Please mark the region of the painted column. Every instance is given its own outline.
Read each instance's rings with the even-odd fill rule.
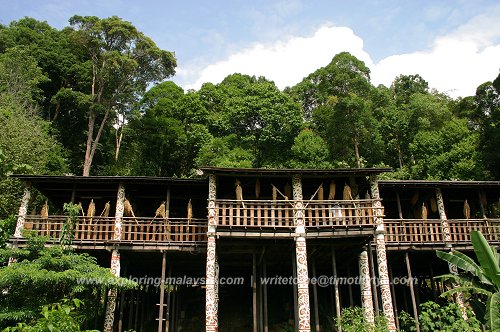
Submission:
[[[206,318],[206,331],[218,331],[218,273],[216,253],[216,229],[218,221],[217,222],[216,194],[216,176],[210,173],[209,178],[208,214],[207,251],[206,276],[206,306],[205,310]]]
[[[368,255],[366,248],[363,248],[363,251],[360,253],[359,258],[360,283],[363,314],[363,316],[366,322],[373,325],[374,323],[374,314],[372,294],[370,278],[369,260]]]
[[[107,304],[106,309],[103,332],[112,332],[114,323],[114,317],[116,306],[117,291],[116,288],[111,288],[108,292]],[[120,254],[117,249],[113,249],[111,257],[111,269],[110,267],[111,272],[114,276],[119,277],[120,275]]]
[[[443,238],[447,248],[451,251],[453,246],[451,244],[452,240],[449,225],[447,221],[447,217],[446,212],[444,206],[444,201],[442,193],[440,188],[436,188],[436,199],[439,213],[441,222],[441,226]],[[468,320],[464,298],[462,293],[460,292],[455,294],[455,300],[457,304],[461,309],[462,317],[466,320]],[[452,274],[458,274],[458,271],[456,265],[449,263],[449,269]],[[453,284],[453,288],[459,285]]]
[[[114,229],[113,240],[118,241],[122,239],[122,222],[124,211],[125,191],[125,187],[123,183],[120,183],[118,189],[117,193],[117,197],[115,213],[115,220]]]
[[[17,221],[15,230],[14,237],[18,238],[22,237],[22,231],[24,227],[25,219],[27,212],[29,201],[31,196],[30,189],[29,187],[25,187],[24,192],[19,209]]]
[[[383,215],[383,209],[380,198],[378,183],[376,176],[371,176],[370,179],[371,192],[373,201],[373,213],[376,226],[376,248],[378,268],[379,281],[381,292],[381,297],[384,315],[386,318],[388,327],[391,332],[396,331],[396,327],[391,292],[386,251],[384,222]]]
[[[125,187],[123,183],[120,183],[118,187],[115,214],[115,219],[113,236],[113,240],[118,241],[122,239],[122,221],[124,209],[125,191]],[[113,330],[115,309],[116,309],[116,303],[117,291],[114,287],[108,291],[108,295],[103,332],[112,332]],[[113,249],[111,259],[111,273],[115,276],[120,276],[120,255],[117,249]]]
[[[298,332],[311,332],[310,321],[309,285],[309,282],[307,260],[307,252],[305,236],[305,231],[304,210],[301,179],[300,175],[296,174],[292,176],[292,181],[294,204],[294,220],[296,237],[295,240],[296,244],[297,284],[298,316]]]

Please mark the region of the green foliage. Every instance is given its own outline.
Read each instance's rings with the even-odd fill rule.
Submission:
[[[129,289],[135,287],[135,283],[123,278],[118,278],[112,275],[108,268],[98,266],[95,258],[85,254],[77,254],[61,246],[44,247],[45,239],[37,237],[31,237],[26,248],[22,249],[9,248],[0,250],[0,257],[4,262],[9,257],[15,258],[17,262],[0,268],[0,289],[4,290],[0,298],[0,327],[7,326],[20,322],[27,322],[34,318],[42,306],[57,302],[61,299],[82,299],[86,304],[80,311],[88,320],[102,313],[104,296],[107,289],[113,287],[120,289]]]
[[[335,321],[337,328],[341,327],[342,331],[347,332],[385,332],[389,331],[386,323],[385,317],[381,316],[377,316],[375,319],[375,324],[371,326],[364,320],[362,308],[358,307],[351,307],[342,309],[341,316],[340,318],[336,318]]]
[[[443,296],[451,295],[460,292],[468,292],[480,295],[477,297],[470,297],[469,300],[478,318],[482,321],[486,323],[487,327],[495,331],[500,329],[500,310],[498,310],[500,301],[500,256],[496,248],[488,244],[481,232],[477,231],[471,231],[471,239],[477,259],[479,264],[464,254],[457,251],[448,252],[436,251],[438,257],[460,268],[464,273],[460,275],[449,274],[439,277],[446,280],[450,280],[458,284],[461,287],[455,287],[443,294]]]
[[[421,332],[432,332],[436,331],[445,332],[460,332],[465,331],[478,332],[482,331],[480,322],[474,317],[472,312],[468,309],[467,313],[469,318],[466,320],[462,317],[461,310],[458,305],[454,303],[450,303],[444,306],[441,306],[434,302],[430,301],[425,303],[420,304],[419,327]],[[400,314],[399,318],[401,330],[403,332],[410,332],[417,331],[415,320],[407,313],[403,311]]]
[[[303,129],[294,140],[294,144],[291,149],[292,154],[292,158],[289,163],[290,168],[332,168],[332,164],[328,161],[329,157],[327,143],[318,135],[309,129]]]
[[[62,300],[61,302],[43,306],[39,317],[30,324],[23,323],[19,323],[14,327],[8,327],[3,330],[3,332],[77,332],[81,331],[80,326],[84,319],[78,312],[78,310],[84,303],[78,299],[73,299],[72,301]],[[91,332],[93,331],[87,330],[84,332]]]
[[[64,203],[63,208],[64,212],[67,216],[66,222],[64,224],[61,231],[61,235],[60,242],[63,247],[68,247],[71,245],[74,238],[74,230],[78,216],[80,215],[81,210],[81,206],[77,204],[69,203]]]

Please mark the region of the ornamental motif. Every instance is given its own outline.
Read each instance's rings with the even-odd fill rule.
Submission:
[[[18,238],[22,236],[22,230],[24,227],[25,219],[30,198],[30,192],[28,188],[25,188],[21,203],[19,210],[16,226],[15,230],[14,237]]]
[[[206,277],[206,331],[218,331],[218,303],[217,284],[216,280],[218,272],[217,273],[216,250],[216,245],[215,236],[208,236],[207,243],[207,254]]]
[[[296,258],[297,272],[298,306],[298,311],[299,331],[308,332],[311,330],[310,323],[310,316],[309,293],[309,285],[307,261],[307,253],[306,242],[304,237],[298,237],[296,240]]]
[[[115,220],[114,231],[113,240],[118,241],[122,240],[122,220],[124,212],[125,190],[125,186],[121,183],[120,182],[117,193],[117,198],[115,214]]]
[[[386,251],[384,235],[382,234],[378,234],[376,240],[377,261],[378,267],[378,273],[380,281],[381,296],[382,300],[383,312],[387,320],[388,327],[391,332],[396,330],[395,320],[389,279],[388,270]]]
[[[363,250],[359,256],[360,283],[361,291],[361,298],[362,302],[363,314],[365,321],[370,324],[374,324],[374,314],[372,294],[370,276],[368,255],[366,250]]]

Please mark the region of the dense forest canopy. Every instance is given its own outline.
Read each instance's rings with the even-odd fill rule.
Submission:
[[[75,16],[70,18],[68,27],[58,30],[43,22],[28,17],[0,27],[0,176],[23,172],[37,174],[136,175],[189,177],[201,166],[326,168],[388,166],[396,171],[388,176],[404,179],[445,179],[480,180],[500,178],[500,155],[497,147],[500,143],[500,75],[480,85],[475,95],[454,99],[441,92],[429,89],[428,83],[419,74],[398,76],[390,87],[373,85],[370,80],[370,70],[363,62],[346,52],[334,55],[330,63],[310,74],[297,84],[281,91],[269,79],[234,73],[218,84],[206,83],[198,90],[185,91],[167,78],[175,74],[176,60],[173,52],[163,50],[131,24],[117,17],[105,18]],[[0,219],[15,212],[14,202],[19,196],[19,184],[4,177],[0,182]]]

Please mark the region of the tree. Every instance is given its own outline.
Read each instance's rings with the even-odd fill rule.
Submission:
[[[494,246],[490,246],[480,231],[471,231],[470,235],[475,254],[479,264],[476,263],[473,259],[458,251],[447,252],[439,251],[436,252],[438,257],[459,268],[465,272],[459,275],[451,274],[440,276],[440,278],[456,282],[461,287],[455,287],[443,294],[443,296],[455,294],[459,292],[471,292],[485,297],[481,299],[471,298],[472,305],[478,319],[486,323],[487,327],[493,331],[500,331],[500,256],[497,250]]]
[[[91,104],[87,112],[88,123],[83,175],[88,176],[97,147],[104,129],[109,120],[130,109],[139,96],[143,94],[149,84],[160,81],[174,74],[176,61],[172,53],[158,48],[153,41],[135,28],[132,24],[114,16],[110,18],[102,19],[92,16],[73,16],[70,20],[71,28],[67,30],[73,43],[83,51],[82,58],[88,59],[80,68],[89,71],[80,74],[84,77],[88,77],[88,81],[79,89],[90,96]]]
[[[421,94],[426,94],[428,91],[428,83],[418,74],[413,75],[400,75],[396,77],[391,86],[394,98],[398,106],[404,105],[409,103],[411,96],[418,93]]]
[[[329,168],[333,165],[328,161],[329,157],[328,148],[324,140],[310,129],[303,129],[294,140],[294,144],[291,149],[292,156],[289,162],[289,167],[294,168]]]
[[[18,322],[28,322],[36,317],[42,306],[58,303],[65,299],[73,299],[77,298],[84,301],[85,305],[81,312],[89,320],[102,312],[102,302],[107,288],[114,287],[120,289],[130,289],[136,286],[136,283],[124,278],[115,277],[107,268],[101,267],[96,263],[96,259],[86,254],[77,254],[60,246],[44,247],[45,237],[29,237],[27,247],[23,249],[16,249],[12,248],[0,250],[0,258],[4,263],[11,256],[18,261],[7,266],[0,267],[0,287],[3,291],[0,301],[0,326],[4,327]]]

